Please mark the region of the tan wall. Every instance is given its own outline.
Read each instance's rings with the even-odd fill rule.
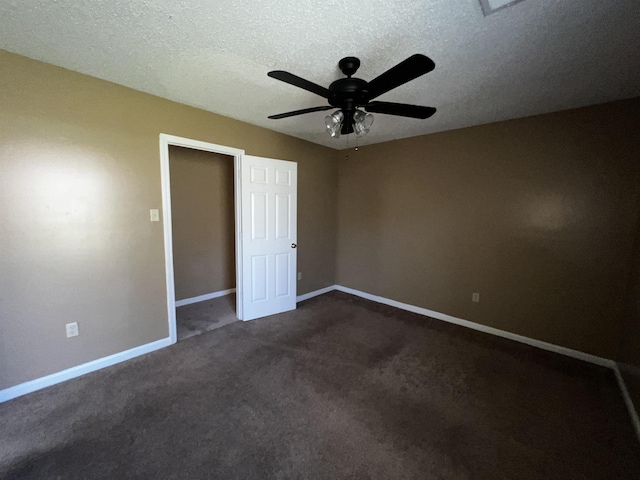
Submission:
[[[637,232],[634,247],[630,261],[631,269],[626,296],[625,312],[623,326],[623,333],[620,344],[618,356],[618,360],[636,367],[640,372],[640,222],[638,222]]]
[[[612,358],[621,336],[621,321],[638,206],[640,99],[454,131],[360,148],[359,152],[336,152],[323,147],[12,54],[0,50],[0,365],[0,389],[168,336],[162,224],[149,222],[149,209],[161,207],[158,134],[167,133],[244,149],[250,154],[298,161],[298,266],[304,274],[297,291],[299,295],[335,283],[336,233],[339,223],[337,283],[561,345]],[[63,324],[78,320],[81,336],[66,340]],[[482,294],[479,305],[470,302],[472,291]]]
[[[174,279],[176,300],[190,298],[235,287],[235,231],[234,208],[234,157],[214,153],[174,146],[170,146],[170,173]]]
[[[627,292],[622,335],[616,359],[620,364],[620,370],[636,409],[640,411],[640,220],[637,225],[637,230],[634,247],[630,263],[632,267]]]
[[[340,160],[337,279],[339,284],[530,337],[613,359],[620,336],[622,308],[638,208],[640,180],[640,144],[638,134],[640,122],[640,99],[621,102],[503,122],[364,147],[349,153],[349,160]],[[480,303],[471,303],[472,292],[480,292]]]
[[[298,284],[299,295],[334,283],[336,215],[337,161],[332,150],[320,146],[9,53],[0,50],[0,252],[0,389],[166,337],[168,336],[162,223],[149,223],[149,208],[161,208],[159,133],[166,133],[243,149],[250,154],[295,161],[299,163],[298,224],[298,265],[304,276]],[[79,321],[80,337],[66,339],[64,325],[71,321]]]

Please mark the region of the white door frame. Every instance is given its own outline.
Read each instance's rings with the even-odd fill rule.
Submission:
[[[170,145],[217,153],[234,157],[234,190],[235,224],[236,278],[236,314],[239,319],[243,320],[242,307],[242,248],[241,225],[241,192],[240,171],[244,150],[195,140],[166,134],[160,134],[160,156],[163,218],[167,303],[170,340],[172,344],[177,342],[177,335],[173,256],[171,200],[169,154]]]

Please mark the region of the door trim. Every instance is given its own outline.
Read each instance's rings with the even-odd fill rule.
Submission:
[[[236,281],[236,314],[239,319],[243,320],[242,303],[242,249],[241,226],[241,183],[239,179],[240,171],[244,150],[162,133],[159,138],[160,144],[160,154],[163,224],[165,259],[166,285],[169,334],[171,344],[176,343],[177,337],[175,287],[174,280],[172,226],[169,151],[170,145],[217,153],[234,157],[234,198],[235,220]]]

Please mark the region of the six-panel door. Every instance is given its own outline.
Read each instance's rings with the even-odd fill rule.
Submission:
[[[243,155],[241,169],[242,181],[242,235],[243,249],[242,262],[243,320],[249,320],[290,310],[296,309],[297,229],[296,221],[297,209],[297,163],[293,162]]]

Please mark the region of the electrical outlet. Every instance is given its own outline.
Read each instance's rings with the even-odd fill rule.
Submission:
[[[472,296],[472,301],[478,303],[480,300],[479,293],[473,293]]]
[[[67,337],[71,337],[78,336],[79,334],[78,323],[76,322],[72,322],[74,323],[70,323],[66,324],[66,335]]]
[[[301,280],[302,278],[302,272],[298,272],[297,276],[297,280]]]

